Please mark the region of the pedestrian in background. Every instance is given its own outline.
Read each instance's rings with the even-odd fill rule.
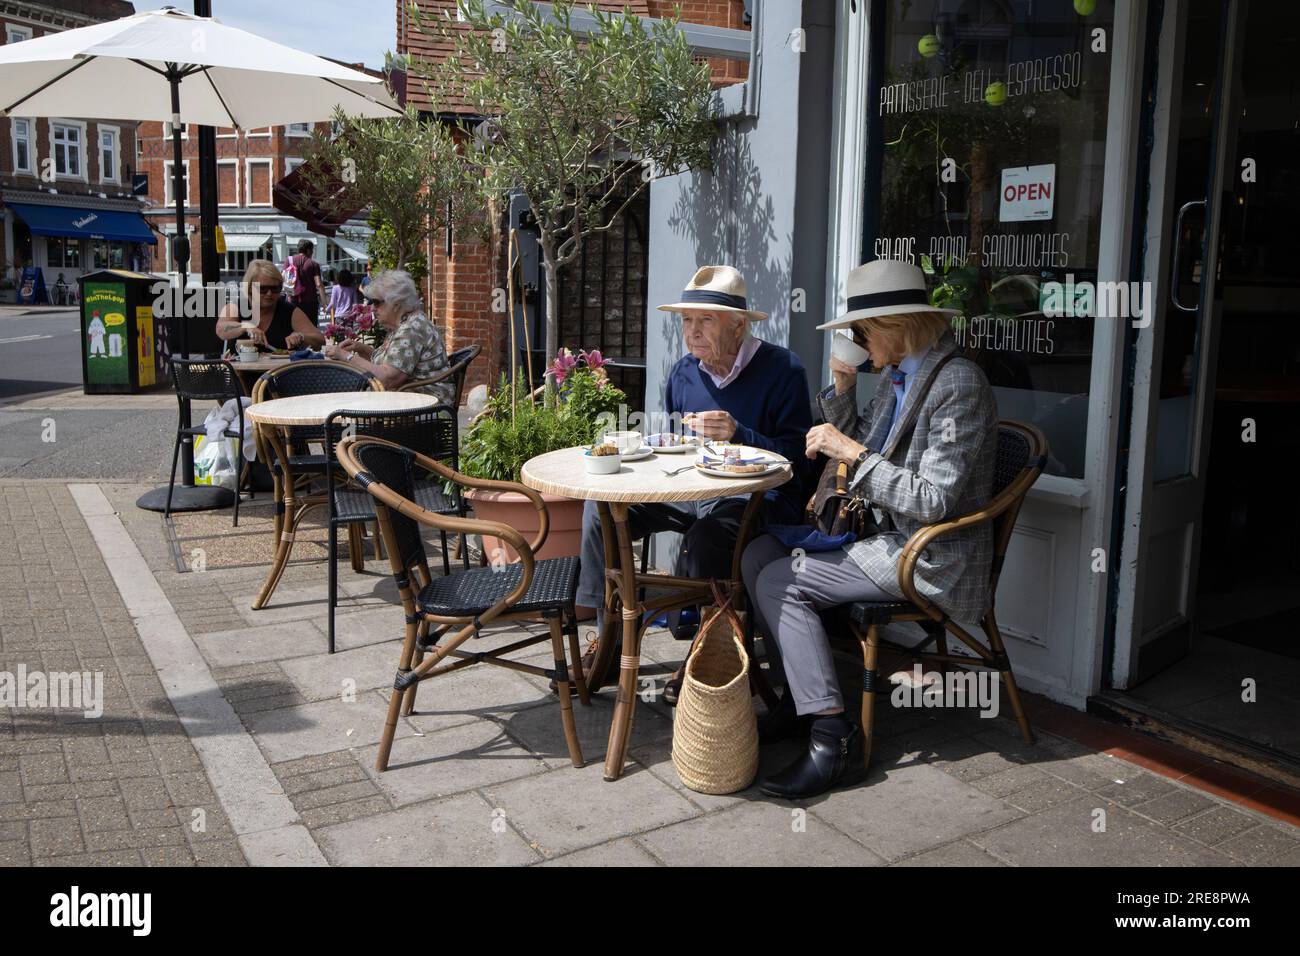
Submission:
[[[321,304],[321,300],[325,297],[320,265],[311,257],[315,245],[309,240],[304,239],[298,243],[296,254],[288,258],[281,270],[286,288],[286,293],[291,303],[303,311],[314,323],[318,320]]]
[[[352,273],[348,269],[344,268],[337,273],[337,280],[331,288],[327,311],[333,319],[343,318],[356,308],[359,293]]]

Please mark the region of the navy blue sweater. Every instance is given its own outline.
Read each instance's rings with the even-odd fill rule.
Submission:
[[[723,388],[718,388],[706,372],[701,369],[699,359],[689,354],[675,364],[668,377],[664,401],[668,411],[682,414],[710,410],[724,410],[737,420],[738,428],[731,441],[778,452],[794,463],[794,473],[790,481],[768,492],[768,521],[772,523],[799,523],[807,500],[806,484],[809,465],[805,455],[805,437],[813,422],[805,370],[799,358],[786,348],[763,342],[737,378]]]

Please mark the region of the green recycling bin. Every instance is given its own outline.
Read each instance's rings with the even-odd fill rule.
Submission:
[[[81,347],[84,394],[136,393],[169,385],[164,351],[157,340],[162,323],[155,320],[151,287],[165,278],[113,268],[85,274],[79,278],[81,310]]]

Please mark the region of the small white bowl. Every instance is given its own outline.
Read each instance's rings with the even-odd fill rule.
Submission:
[[[622,458],[621,454],[606,455],[596,456],[587,451],[584,455],[584,463],[587,474],[604,475],[617,473],[621,467]]]

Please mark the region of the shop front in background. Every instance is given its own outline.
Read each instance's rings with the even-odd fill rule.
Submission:
[[[1115,38],[1114,4],[1106,0],[1078,8],[1071,0],[968,0],[878,0],[869,7],[861,231],[856,260],[895,259],[919,265],[928,276],[934,304],[959,309],[951,329],[964,354],[982,367],[994,389],[1000,417],[1034,424],[1045,433],[1051,447],[1046,471],[1020,518],[998,594],[999,619],[1030,687],[1078,702],[1088,693],[1091,676],[1076,659],[1100,632],[1088,580],[1090,546],[1084,513],[1107,476],[1088,449],[1108,440],[1091,398],[1096,363],[1109,367],[1110,355],[1094,349],[1097,328],[1119,304],[1097,289],[1101,271],[1104,200]]]

